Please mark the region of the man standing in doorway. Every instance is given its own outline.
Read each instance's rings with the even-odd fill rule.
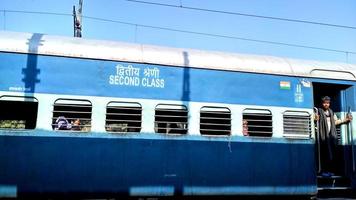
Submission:
[[[322,98],[322,108],[318,108],[318,113],[316,113],[315,118],[318,124],[319,129],[318,131],[320,142],[319,140],[321,162],[322,176],[333,176],[335,156],[335,151],[337,143],[336,125],[344,124],[348,123],[352,120],[352,116],[348,114],[344,120],[338,119],[334,112],[330,108],[330,103],[331,99],[327,96]]]

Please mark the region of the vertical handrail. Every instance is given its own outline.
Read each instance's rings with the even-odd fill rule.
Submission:
[[[319,123],[320,122],[316,121],[316,131],[315,134],[316,132],[317,144],[317,148],[318,154],[317,152],[318,160],[318,173],[322,172],[321,171],[321,165],[320,150],[320,140],[319,127]],[[319,114],[318,112],[318,108],[314,107],[314,117]],[[315,121],[313,118],[314,122],[315,122]]]
[[[355,173],[355,165],[354,150],[353,132],[351,131],[353,131],[352,126],[352,121],[348,123],[348,131],[351,137],[351,146],[352,162],[352,172]],[[351,108],[350,105],[348,109],[348,114],[346,115],[352,116]]]

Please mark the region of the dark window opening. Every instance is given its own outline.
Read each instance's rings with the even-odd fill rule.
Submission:
[[[188,111],[185,105],[169,105],[161,104],[156,106],[155,113],[155,131],[156,133],[177,134],[186,134],[188,129]]]
[[[224,107],[203,107],[200,112],[200,133],[204,135],[213,135],[217,136],[224,135],[230,135],[231,133],[231,112],[228,108]]]
[[[63,99],[59,99],[55,101],[54,105],[52,123],[52,127],[54,130],[67,131],[74,131],[89,132],[91,129],[91,125],[92,105],[90,101],[86,100]]]
[[[139,103],[119,102],[111,102],[107,105],[106,114],[106,123],[105,125],[106,131],[111,132],[140,132],[141,130],[142,116],[142,108],[140,104]]]
[[[23,129],[35,129],[36,125],[38,110],[38,102],[36,98],[30,97],[22,97],[4,96],[0,98],[0,129],[14,129],[18,130]]]
[[[285,137],[300,138],[310,138],[311,136],[311,117],[309,113],[308,112],[294,111],[285,111],[283,115],[283,121],[284,135]]]
[[[268,137],[272,137],[273,126],[272,125],[272,116],[271,111],[262,109],[245,109],[243,112],[243,125],[244,135],[247,136]]]
[[[338,145],[342,145],[342,130],[341,125],[336,125],[336,135],[337,143]]]

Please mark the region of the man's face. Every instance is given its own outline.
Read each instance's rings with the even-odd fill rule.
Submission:
[[[324,109],[329,109],[330,105],[330,101],[323,101],[323,103],[322,104]]]

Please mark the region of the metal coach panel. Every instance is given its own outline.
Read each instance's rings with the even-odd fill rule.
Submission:
[[[69,193],[89,195],[93,193],[122,194],[130,196],[149,195],[161,196],[180,195],[232,195],[241,194],[254,195],[269,194],[276,195],[280,194],[287,195],[316,194],[316,179],[314,157],[314,144],[312,140],[305,140],[288,142],[275,139],[271,139],[267,142],[262,139],[243,138],[211,140],[207,139],[191,140],[179,137],[170,137],[141,133],[140,136],[110,138],[66,137],[0,136],[0,184],[15,187],[19,196],[30,193],[41,193],[64,194]],[[50,134],[53,132],[41,133],[37,134]]]
[[[36,55],[36,63],[28,63],[27,54],[0,53],[0,61],[1,80],[0,90],[7,91],[80,95],[154,99],[225,103],[290,107],[311,108],[311,89],[307,79],[302,79],[284,76],[226,71],[153,65],[149,64],[142,64],[72,58]],[[37,70],[32,71],[27,69]]]
[[[162,47],[150,45],[133,44],[120,42],[93,40],[78,38],[45,35],[41,34],[21,33],[0,31],[0,51],[5,52],[29,53],[83,58],[98,59],[143,63],[147,63],[176,66],[187,66],[197,68],[216,69],[236,71],[262,73],[283,75],[313,77],[325,78],[323,74],[311,74],[312,70],[335,70],[347,72],[352,76],[331,75],[329,78],[348,80],[355,80],[356,72],[356,66],[351,64],[290,59],[278,57],[241,54],[198,50]],[[32,38],[41,38],[40,42],[35,40]]]

